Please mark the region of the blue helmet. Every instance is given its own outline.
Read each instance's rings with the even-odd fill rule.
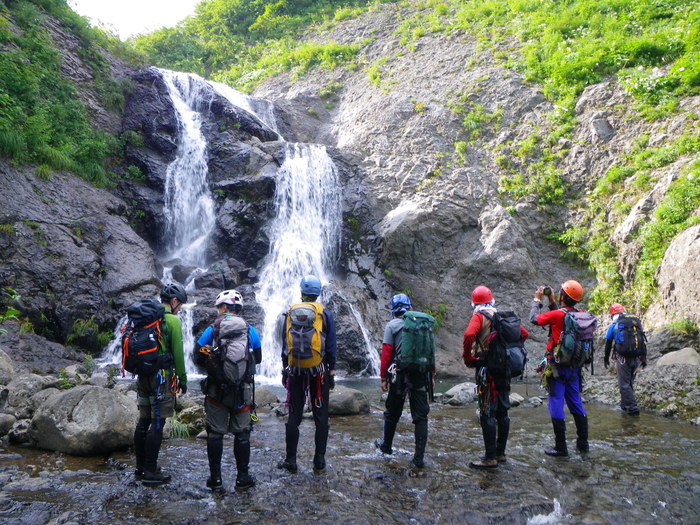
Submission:
[[[391,300],[391,310],[393,314],[399,313],[403,313],[410,309],[411,305],[410,298],[405,294],[401,293],[393,296]]]
[[[300,283],[301,291],[303,295],[312,295],[319,296],[321,293],[321,282],[316,276],[312,275],[308,275],[303,277]]]

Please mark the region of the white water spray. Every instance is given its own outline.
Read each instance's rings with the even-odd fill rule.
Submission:
[[[201,115],[195,108],[203,96],[205,85],[201,80],[190,75],[164,70],[159,70],[167,87],[177,115],[179,132],[178,148],[175,159],[168,167],[166,173],[164,204],[164,213],[166,221],[165,237],[168,251],[167,257],[192,266],[202,267],[206,265],[207,240],[215,225],[214,203],[208,184],[208,169],[206,152],[207,144],[201,130]]]
[[[341,203],[337,170],[322,145],[287,144],[286,160],[278,171],[275,199],[276,216],[269,225],[270,250],[259,280],[257,299],[265,311],[263,337],[263,359],[259,373],[268,378],[279,377],[281,367],[279,357],[280,344],[275,333],[278,316],[290,305],[300,300],[299,289],[300,279],[305,275],[314,274],[323,282],[330,280],[326,270],[333,267],[339,254],[341,234]]]

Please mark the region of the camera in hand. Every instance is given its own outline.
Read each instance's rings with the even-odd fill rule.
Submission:
[[[549,296],[551,295],[552,291],[551,287],[547,287],[549,286],[545,287],[544,286],[543,293],[544,295]]]

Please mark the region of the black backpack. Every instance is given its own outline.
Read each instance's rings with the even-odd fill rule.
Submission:
[[[521,320],[513,311],[494,312],[493,316],[483,311],[480,313],[491,322],[490,333],[486,340],[486,367],[491,375],[504,376],[511,378],[519,376],[523,377],[527,356],[521,334]]]
[[[127,322],[122,329],[122,376],[124,371],[139,375],[155,375],[164,365],[164,359],[159,356],[160,345],[164,328],[165,307],[156,299],[147,299],[135,303],[127,308]]]
[[[622,357],[627,358],[645,356],[647,352],[646,341],[646,336],[643,329],[641,320],[636,316],[624,314],[620,314],[617,321],[617,330],[615,335],[614,348],[616,354]]]

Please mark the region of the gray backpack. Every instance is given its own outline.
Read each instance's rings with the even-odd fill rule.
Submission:
[[[248,363],[250,359],[248,326],[244,319],[235,315],[227,315],[220,321],[214,344],[214,353],[218,354],[219,360],[217,379],[222,383],[234,386],[239,384],[245,379],[248,368]]]

